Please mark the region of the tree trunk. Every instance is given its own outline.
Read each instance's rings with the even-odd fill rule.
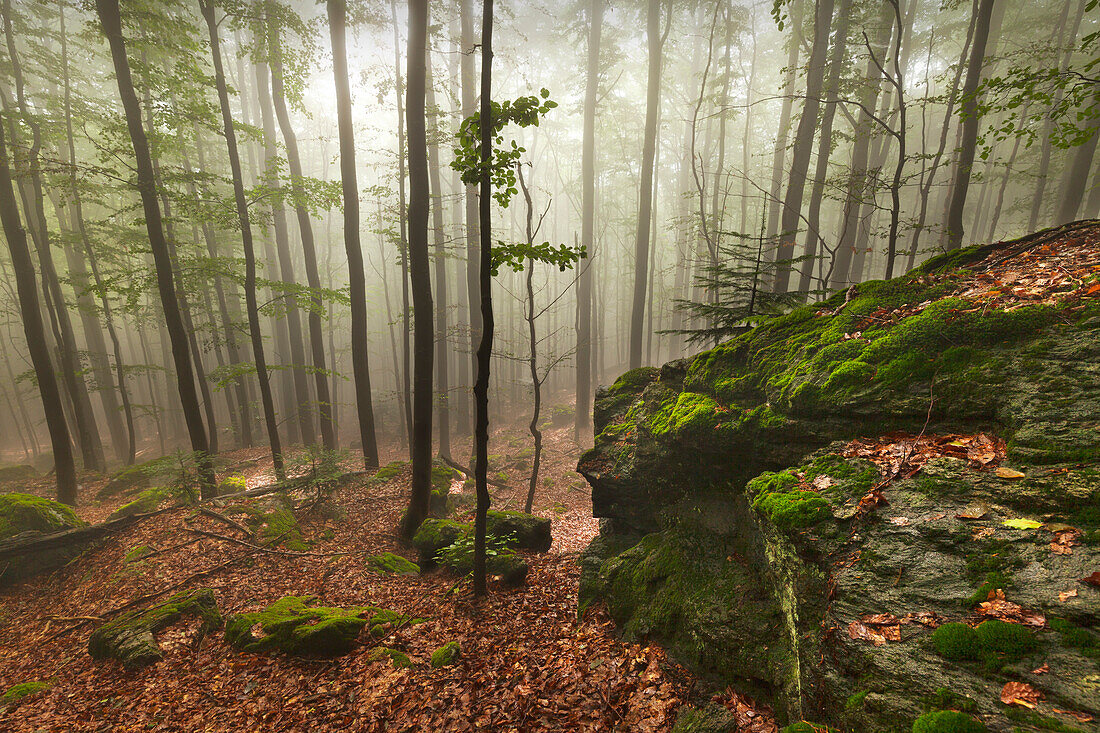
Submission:
[[[278,26],[273,22],[268,23],[268,46],[273,98],[277,120],[284,139],[291,182],[291,186],[302,245],[307,282],[311,290],[311,300],[312,306],[307,314],[307,320],[314,372],[320,430],[324,447],[329,450],[336,450],[336,440],[331,413],[331,397],[329,391],[321,316],[323,305],[320,293],[321,288],[311,216],[304,202],[306,195],[302,185],[303,173],[296,136],[288,112],[284,90],[283,69],[280,53]]]
[[[475,538],[473,564],[473,589],[475,596],[481,597],[487,593],[486,572],[486,521],[490,498],[487,486],[488,442],[489,438],[488,394],[494,326],[491,291],[492,201],[492,184],[489,172],[492,155],[493,128],[491,98],[492,60],[493,0],[483,0],[483,11],[480,127],[481,141],[481,171],[479,210],[480,240],[480,263],[479,284],[482,327],[481,338],[477,353],[477,377],[474,390],[476,410],[475,443],[475,479],[476,489]],[[593,83],[596,73],[591,62],[592,53],[590,49],[589,81]],[[602,18],[602,0],[593,0],[594,5],[601,5],[597,15]],[[599,25],[594,23],[597,39]],[[590,130],[587,123],[588,115],[586,111],[586,130]]]
[[[651,232],[651,218],[653,202],[654,170],[657,130],[657,119],[660,99],[662,52],[662,39],[660,35],[660,0],[647,0],[647,37],[649,61],[648,66],[647,99],[644,136],[642,153],[640,190],[634,258],[634,281],[629,340],[629,367],[633,369],[641,366],[643,345],[644,317]]]
[[[771,180],[768,199],[765,204],[768,208],[767,236],[770,243],[774,243],[779,229],[782,206],[781,198],[784,163],[790,130],[794,93],[794,85],[797,77],[799,54],[801,46],[801,9],[798,4],[797,0],[793,0],[790,6],[792,33],[789,43],[785,78],[782,88],[785,92],[781,109],[773,155]],[[775,259],[774,244],[768,246],[767,258],[770,262]]]
[[[434,120],[428,140],[428,164],[431,199],[432,226],[434,235],[435,313],[436,332],[435,345],[436,390],[438,397],[437,417],[439,433],[438,445],[440,456],[451,457],[450,406],[450,394],[448,358],[450,352],[447,301],[447,257],[445,243],[443,195],[441,190],[439,144],[441,133],[439,122],[440,110],[436,105],[429,47],[425,61],[427,106]]]
[[[152,163],[138,99],[134,89],[124,42],[118,0],[96,0],[97,12],[110,46],[117,84],[124,109],[137,167],[138,185],[155,266],[160,298],[170,340],[183,412],[195,458],[203,498],[213,497],[217,491],[214,473],[196,391],[187,338],[177,302],[171,262],[156,192]]]
[[[805,101],[796,134],[792,153],[787,189],[783,204],[780,228],[780,242],[776,256],[777,262],[793,260],[797,233],[800,228],[803,197],[819,112],[834,5],[833,0],[815,0],[814,32],[810,58],[808,63]],[[782,264],[777,268],[773,287],[776,292],[786,292],[789,288],[792,264]]]
[[[478,192],[476,184],[468,184],[464,187],[466,263],[465,281],[469,310],[471,374],[476,374],[476,354],[480,340],[481,316],[479,306],[479,250],[480,242]],[[461,112],[462,119],[467,119],[477,111],[477,94],[474,55],[476,48],[474,38],[472,0],[460,0],[460,48]]]
[[[429,513],[431,490],[432,424],[434,337],[433,309],[428,248],[429,184],[425,117],[426,43],[428,16],[428,0],[409,0],[409,34],[407,50],[407,73],[406,106],[407,114],[410,193],[409,210],[409,264],[414,323],[412,438],[411,442],[412,482],[410,505],[405,517],[403,534],[410,538]]]
[[[1075,221],[1089,183],[1089,172],[1093,163],[1100,138],[1097,129],[1100,124],[1100,116],[1097,112],[1100,101],[1100,84],[1094,84],[1093,114],[1087,123],[1093,131],[1087,141],[1081,144],[1073,151],[1071,163],[1066,169],[1063,178],[1059,207],[1054,224],[1063,224]]]
[[[413,429],[411,371],[409,281],[408,244],[408,211],[406,205],[406,149],[404,91],[401,73],[399,28],[396,9],[396,0],[391,0],[391,14],[394,32],[395,76],[395,93],[397,106],[398,128],[398,183],[400,244],[402,287],[402,363],[401,386],[403,396],[404,418],[407,431],[406,437],[410,450],[410,459],[413,442],[412,433]]]
[[[278,426],[270,384],[259,317],[256,290],[256,259],[242,171],[221,54],[217,23],[212,0],[200,0],[200,7],[207,24],[210,39],[215,78],[233,183],[235,203],[240,226],[245,258],[246,272],[244,285],[248,323],[253,353],[261,395],[261,400],[276,477],[280,481],[286,479]]]
[[[379,462],[369,367],[368,321],[364,264],[360,235],[359,191],[357,182],[351,96],[347,68],[346,45],[346,0],[328,0],[327,6],[334,63],[333,69],[336,89],[342,190],[344,202],[344,242],[348,261],[351,307],[351,329],[353,372],[355,381],[357,414],[365,468],[369,470],[378,466]]]
[[[578,443],[586,441],[592,430],[593,360],[593,268],[597,254],[594,238],[595,216],[595,118],[599,87],[599,58],[605,0],[591,0],[589,7],[590,16],[589,21],[588,48],[583,116],[582,163],[582,213],[581,242],[588,250],[588,260],[581,264],[577,280],[576,395],[574,437]],[[483,238],[482,248],[488,247]],[[487,84],[483,73],[483,87]],[[487,9],[491,12],[491,3]]]
[[[947,218],[947,249],[957,249],[961,247],[965,231],[963,219],[965,205],[974,158],[980,120],[978,112],[979,101],[977,96],[990,28],[990,20],[995,0],[981,0],[977,11],[972,49],[962,92],[962,134],[959,158],[956,165],[949,210]]]

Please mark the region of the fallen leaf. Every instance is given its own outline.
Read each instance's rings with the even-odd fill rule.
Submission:
[[[1006,621],[1041,628],[1046,627],[1046,619],[1041,613],[1024,608],[1020,605],[1004,599],[1003,591],[998,590],[995,597],[979,604],[977,611],[981,615]]]
[[[1018,479],[1025,478],[1027,475],[1017,470],[1002,466],[996,468],[995,472],[998,477],[1004,479]]]
[[[891,524],[898,526],[906,526],[910,525],[910,521],[908,518],[899,516],[890,518]]]
[[[900,641],[900,627],[895,616],[892,625],[879,625],[874,619],[886,617],[890,614],[882,614],[875,616],[865,616],[861,620],[849,622],[848,633],[850,638],[869,641],[876,646],[883,646],[888,641]]]
[[[1059,601],[1064,602],[1070,598],[1076,597],[1078,596],[1078,592],[1076,588],[1072,588],[1072,589],[1065,591],[1059,593]]]
[[[834,485],[835,481],[829,476],[825,474],[820,474],[812,481],[811,485],[814,490],[820,491],[828,488]]]
[[[1024,530],[1029,529],[1036,529],[1041,527],[1042,523],[1034,520],[1019,518],[1002,521],[1002,525],[1007,527]]]
[[[1043,665],[1033,670],[1032,669],[1032,674],[1039,675],[1044,674],[1049,672],[1049,665],[1044,663]]]
[[[976,530],[972,535],[972,540],[979,540],[987,538],[991,536],[995,533],[995,529],[992,527],[983,527]]]
[[[1089,714],[1080,712],[1058,709],[1060,708],[1053,708],[1053,712],[1068,715],[1077,720],[1077,722],[1084,723],[1090,722],[1093,720],[1093,716]]]
[[[974,503],[967,506],[961,511],[955,515],[957,519],[969,519],[973,520],[980,519],[986,515],[989,509],[983,504]]]
[[[1039,692],[1026,683],[1012,681],[1005,684],[1001,692],[1000,698],[1001,702],[1007,705],[1018,705],[1032,709],[1035,708],[1041,696]]]
[[[1087,577],[1079,579],[1079,582],[1094,586],[1100,588],[1100,571],[1095,571]]]

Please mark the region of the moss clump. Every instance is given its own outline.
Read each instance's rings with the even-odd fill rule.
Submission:
[[[850,713],[859,711],[863,709],[867,695],[868,695],[870,691],[864,690],[853,694],[845,701],[845,710]]]
[[[93,632],[88,643],[88,652],[93,659],[114,658],[130,669],[146,666],[160,660],[163,656],[154,635],[160,631],[173,625],[185,616],[194,616],[202,619],[201,634],[221,626],[222,621],[213,592],[210,588],[176,593],[165,601],[146,610],[127,613],[103,625]]]
[[[967,608],[973,608],[984,602],[988,599],[990,593],[998,589],[1007,589],[1013,587],[1011,580],[1005,575],[998,571],[994,571],[987,574],[983,583],[970,596],[963,600],[962,605]]]
[[[426,570],[436,566],[436,555],[438,551],[449,546],[470,529],[470,525],[452,520],[440,519],[427,519],[421,524],[413,538],[412,543],[419,553],[419,565]]]
[[[168,490],[161,488],[150,488],[141,492],[137,499],[122,506],[109,515],[108,521],[121,518],[155,511],[163,500],[169,497]]]
[[[709,703],[700,707],[685,705],[678,712],[672,733],[737,733],[740,729],[736,719],[725,707],[714,703]]]
[[[226,639],[238,650],[253,652],[282,651],[288,654],[303,656],[337,656],[354,650],[360,631],[369,624],[372,635],[378,629],[410,620],[396,612],[370,607],[333,608],[312,605],[318,600],[312,596],[285,596],[261,611],[233,616],[226,621]]]
[[[1005,716],[1011,721],[1025,725],[1034,730],[1047,730],[1059,733],[1086,733],[1080,728],[1068,725],[1057,718],[1046,716],[1031,710],[1023,710],[1012,707],[1005,710]]]
[[[971,713],[977,710],[977,702],[970,698],[945,688],[939,688],[931,695],[922,700],[922,706],[926,712],[931,712],[948,709]]]
[[[1020,569],[1026,564],[1020,556],[1020,554],[1010,541],[997,539],[988,539],[978,543],[977,548],[967,553],[967,573],[970,578],[977,579],[986,577],[991,573],[1007,574]]]
[[[445,494],[449,491],[452,480],[458,479],[460,474],[445,463],[437,461],[432,465],[431,476],[432,487],[434,491],[440,491]]]
[[[49,499],[21,493],[0,494],[0,539],[29,531],[49,533],[85,526],[87,524],[77,516],[71,507]]]
[[[1018,661],[1037,647],[1037,641],[1034,635],[1027,627],[991,618],[974,628],[961,623],[948,623],[937,628],[932,637],[933,646],[942,657],[955,661],[984,661],[989,667],[1005,662]]]
[[[227,508],[227,513],[241,513],[247,516],[246,522],[252,529],[256,538],[266,545],[280,545],[291,551],[307,551],[309,547],[302,534],[301,529],[291,509],[292,503],[284,496],[280,496],[272,511],[267,512],[254,504],[239,504]]]
[[[132,548],[127,552],[123,559],[124,563],[129,564],[138,562],[154,552],[154,551],[151,547],[144,545],[140,545]]]
[[[1100,639],[1092,632],[1085,628],[1078,626],[1063,618],[1051,617],[1048,621],[1050,628],[1059,634],[1060,640],[1063,646],[1079,649],[1086,656],[1100,659]]]
[[[233,494],[243,492],[248,489],[247,479],[243,476],[237,475],[231,475],[226,477],[219,483],[218,490],[218,494]]]
[[[983,723],[961,712],[950,710],[944,710],[926,713],[917,718],[912,727],[913,733],[985,733],[988,729]]]
[[[436,649],[432,654],[430,660],[431,667],[436,669],[453,664],[461,657],[461,648],[459,642],[455,641],[451,641]]]
[[[20,464],[18,465],[0,465],[0,482],[29,481],[36,479],[39,475],[37,470],[31,465]]]
[[[784,529],[802,528],[812,526],[832,516],[829,502],[817,492],[811,490],[794,488],[798,483],[798,479],[790,470],[778,473],[765,473],[750,482],[747,487],[748,494],[753,497],[753,509],[767,516],[777,527]]]
[[[45,691],[53,686],[53,682],[49,681],[36,681],[16,684],[7,689],[0,697],[0,704],[8,705],[12,705],[22,700]]]
[[[368,661],[374,662],[389,661],[393,667],[400,669],[411,667],[412,662],[408,655],[401,651],[385,647],[375,647],[368,656]]]
[[[369,569],[377,573],[385,575],[410,575],[419,573],[420,569],[418,565],[399,555],[388,552],[366,558]]]
[[[378,469],[372,477],[367,481],[371,485],[380,484],[390,480],[401,474],[407,465],[405,461],[394,461]]]
[[[682,392],[673,400],[669,400],[649,418],[648,427],[651,434],[658,438],[670,437],[677,438],[705,437],[722,427],[728,418],[728,411],[711,398],[703,394],[691,392]]]

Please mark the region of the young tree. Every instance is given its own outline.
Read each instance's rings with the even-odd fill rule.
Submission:
[[[143,125],[140,105],[134,87],[122,31],[122,22],[118,0],[96,0],[97,13],[109,43],[118,86],[137,167],[137,183],[142,203],[150,247],[154,261],[161,304],[171,345],[171,349],[184,416],[196,462],[203,499],[216,495],[217,488],[195,386],[189,346],[178,304],[170,254],[164,231],[147,137]]]
[[[407,115],[410,193],[409,210],[409,257],[414,326],[413,341],[413,396],[411,439],[412,481],[410,504],[404,520],[403,534],[410,538],[429,513],[431,492],[432,424],[434,333],[433,311],[428,250],[429,185],[425,110],[426,52],[428,13],[428,0],[409,0],[409,34],[407,50],[407,67],[406,110]]]
[[[260,324],[256,288],[256,259],[242,172],[221,54],[218,27],[213,0],[200,0],[200,8],[207,24],[214,68],[216,85],[233,182],[234,196],[244,249],[246,271],[244,284],[247,316],[252,348],[261,396],[261,401],[276,475],[279,480],[286,478],[283,457]]]
[[[341,177],[344,206],[344,234],[345,250],[348,258],[352,328],[352,356],[358,418],[365,468],[369,470],[378,466],[379,462],[370,377],[365,271],[359,230],[360,226],[359,194],[357,181],[351,95],[347,67],[346,42],[346,0],[328,0],[327,7],[333,55],[333,70],[336,90],[339,133]]]

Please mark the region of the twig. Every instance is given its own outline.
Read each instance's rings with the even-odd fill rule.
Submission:
[[[200,506],[196,508],[200,514],[210,517],[247,535],[251,535],[251,530],[240,523],[218,512]]]

